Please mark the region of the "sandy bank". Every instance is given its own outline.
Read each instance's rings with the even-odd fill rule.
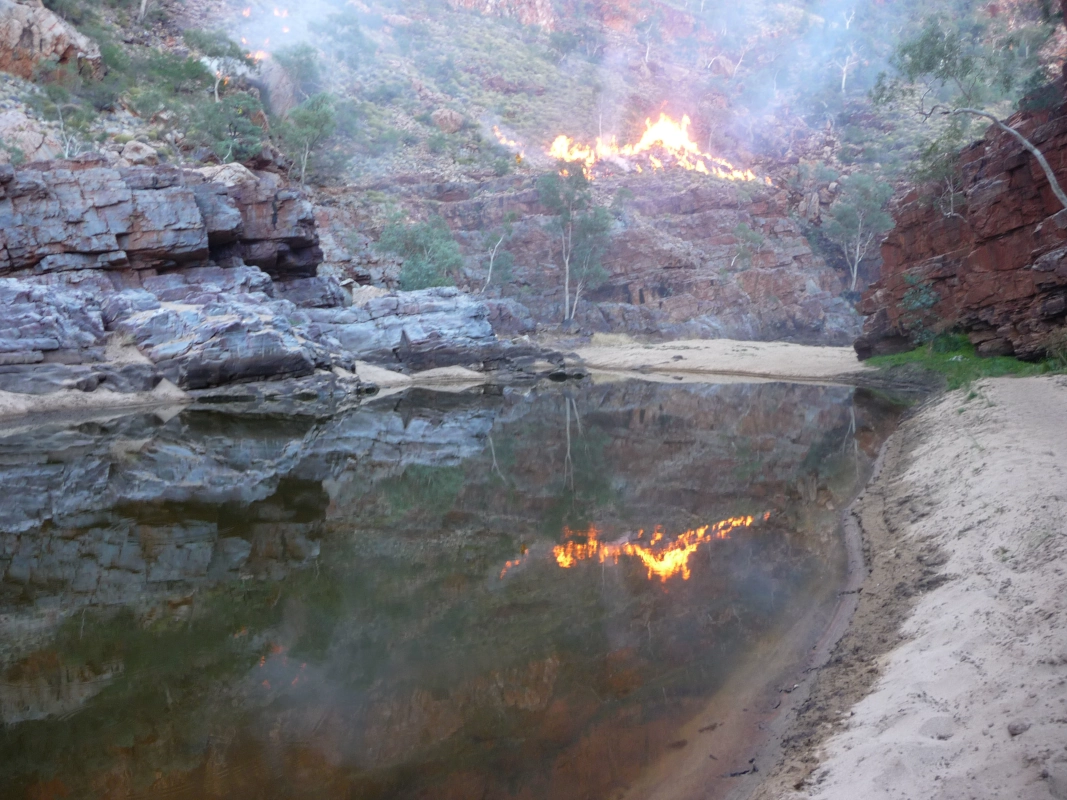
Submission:
[[[781,380],[830,380],[868,370],[858,360],[852,347],[818,347],[779,342],[752,342],[717,339],[713,340],[691,340],[652,344],[631,343],[599,346],[595,343],[578,349],[577,354],[589,369],[616,372],[673,373],[683,378],[697,374],[717,374]]]
[[[882,475],[868,487],[855,510],[865,536],[869,571],[853,621],[792,723],[784,755],[754,798],[928,798],[944,800],[971,798],[1067,798],[1067,431],[1067,377],[992,380],[942,397],[905,422],[889,443]]]
[[[33,395],[0,391],[0,420],[35,414],[77,413],[89,411],[148,407],[188,403],[188,394],[164,379],[152,392],[115,393],[102,388],[92,392],[83,392],[76,389],[69,389],[43,395]]]

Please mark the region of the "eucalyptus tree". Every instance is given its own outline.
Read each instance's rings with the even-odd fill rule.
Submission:
[[[871,97],[877,104],[898,103],[909,105],[925,120],[935,117],[968,117],[986,120],[1018,141],[1037,161],[1061,205],[1067,209],[1067,196],[1052,168],[1038,147],[1023,134],[995,112],[1011,92],[1022,84],[1024,73],[1035,65],[1040,40],[1051,30],[1050,25],[1037,25],[993,40],[936,18],[928,18],[918,34],[900,43],[890,59],[893,75],[881,74]],[[1031,85],[1042,77],[1040,72],[1031,72]]]

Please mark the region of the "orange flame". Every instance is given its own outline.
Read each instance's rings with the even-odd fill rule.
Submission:
[[[732,531],[752,525],[755,518],[750,515],[725,520],[686,531],[664,545],[665,537],[661,527],[656,528],[647,546],[637,542],[607,543],[600,541],[600,530],[594,526],[577,535],[585,539],[584,543],[573,540],[576,534],[565,527],[564,532],[568,541],[553,548],[553,554],[559,566],[565,569],[571,568],[581,561],[595,559],[602,563],[610,559],[615,563],[624,555],[638,558],[648,570],[648,579],[652,579],[655,574],[663,582],[679,573],[684,581],[690,578],[689,558],[701,544],[715,540],[727,539]],[[641,539],[644,534],[642,530],[636,538]],[[762,519],[769,519],[769,511]]]
[[[501,581],[505,577],[509,570],[520,565],[524,561],[524,557],[520,557],[513,560],[508,560],[500,573],[499,578]]]
[[[251,7],[247,7],[242,10],[242,16],[246,18],[250,17],[252,11]]]
[[[492,130],[501,145],[516,153],[519,159],[525,158],[525,151],[524,147],[520,142],[510,139],[502,132],[498,126],[494,126]]]
[[[281,18],[286,18],[290,15],[287,9],[273,8],[273,16]]]
[[[768,178],[760,178],[750,169],[738,169],[724,159],[702,152],[699,147],[691,138],[688,129],[692,122],[686,114],[679,123],[662,113],[657,121],[646,120],[646,129],[638,143],[620,145],[615,136],[597,138],[593,145],[582,144],[564,135],[557,136],[547,153],[558,161],[581,164],[586,175],[590,177],[594,166],[604,161],[612,161],[627,169],[634,168],[639,172],[643,171],[639,159],[644,158],[653,170],[664,169],[667,162],[684,169],[730,181],[759,181],[772,185]]]

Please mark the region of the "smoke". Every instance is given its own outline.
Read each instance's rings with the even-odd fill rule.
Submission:
[[[493,107],[477,110],[488,130],[500,123],[509,136],[524,136],[528,154],[560,133],[581,137],[617,135],[624,140],[663,110],[679,120],[684,113],[693,118],[695,138],[711,152],[782,155],[792,127],[809,130],[835,126],[853,110],[866,106],[865,99],[901,38],[913,30],[932,7],[917,0],[756,0],[747,3],[722,0],[662,0],[646,5],[583,4],[578,0],[558,0],[560,29],[551,35],[600,36],[603,44],[590,67],[588,40],[560,57],[556,70],[573,75],[588,74],[594,100],[555,116],[566,120],[567,130],[537,131],[544,141],[534,141],[530,131],[511,132]],[[473,17],[441,2],[334,0],[280,0],[276,2],[250,2],[236,9],[230,33],[251,51],[271,52],[306,43],[341,61],[343,49],[359,49],[337,31],[344,17],[355,20],[353,30],[361,42],[362,86],[348,72],[349,87],[327,69],[325,84],[336,91],[358,94],[379,81],[413,85],[423,105],[474,105],[467,92],[445,89],[448,76],[420,74],[418,42],[411,32],[432,20],[438,30],[441,23],[511,26],[525,46],[534,40],[547,51],[556,46],[547,32],[517,28],[517,22]],[[452,68],[470,75],[498,65],[481,54],[458,51]],[[943,0],[933,8],[961,19],[975,14],[981,4],[976,0]],[[601,25],[600,14],[612,13],[611,26]]]
[[[261,51],[270,53],[279,49],[304,43],[314,43],[317,30],[329,15],[336,13],[344,6],[344,2],[330,2],[326,0],[280,0],[276,2],[246,2],[234,17],[231,35],[252,52]]]

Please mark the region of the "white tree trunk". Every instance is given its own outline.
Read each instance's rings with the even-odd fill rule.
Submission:
[[[488,273],[486,281],[480,293],[485,293],[489,286],[491,281],[495,259],[499,248],[504,240],[506,234],[500,236],[500,238],[496,244],[492,249],[490,253],[490,259]]]
[[[1063,207],[1067,209],[1067,196],[1047,160],[1040,150],[1021,134],[1017,131],[1003,122],[993,115],[979,110],[968,108],[958,108],[952,114],[968,114],[981,117],[990,120],[998,127],[1012,136],[1024,146],[1037,160],[1050,184],[1051,189]]]

